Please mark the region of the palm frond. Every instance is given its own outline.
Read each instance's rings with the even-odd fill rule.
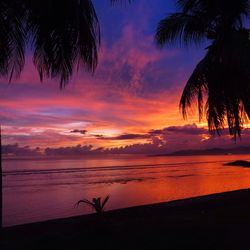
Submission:
[[[98,214],[99,212],[99,214],[103,212],[102,204],[101,199],[101,197],[97,197],[99,198],[93,198],[93,205],[94,203],[93,207]]]
[[[198,3],[201,1],[199,0],[177,0],[176,3],[177,7],[185,13],[187,13],[194,10],[194,8],[198,6]]]
[[[229,132],[236,140],[236,136],[240,136],[244,123],[250,116],[250,103],[249,99],[250,95],[250,59],[248,55],[250,54],[250,43],[247,30],[241,29],[243,30],[233,30],[219,39],[215,40],[209,48],[205,57],[197,66],[190,77],[184,89],[180,102],[180,107],[185,118],[187,114],[187,110],[197,101],[200,116],[201,118],[203,113],[207,113],[208,126],[211,132],[217,131],[219,134],[221,129],[228,125]],[[206,104],[204,108],[204,95],[206,98]]]
[[[98,20],[93,6],[91,0],[75,0],[69,1],[65,0],[61,1],[56,0],[30,1],[27,0],[28,12],[27,18],[28,26],[28,32],[31,38],[32,46],[34,53],[33,61],[39,73],[41,81],[45,77],[53,79],[54,78],[59,79],[62,86],[69,81],[75,69],[78,69],[80,66],[93,72],[97,65],[97,51],[100,40],[100,34]]]
[[[156,41],[159,46],[163,46],[165,44],[170,44],[175,43],[178,39],[180,42],[180,44],[188,45],[194,42],[198,44],[203,41],[206,37],[207,31],[207,25],[200,16],[194,16],[188,15],[184,13],[175,13],[168,16],[164,19],[159,22],[155,36]]]
[[[102,208],[103,209],[108,201],[110,197],[110,195],[109,195],[105,197],[104,201],[103,201],[101,206]]]
[[[98,20],[91,0],[74,0],[70,1],[64,0],[50,0],[38,1],[23,0],[25,1],[15,0],[10,1],[4,0],[0,2],[0,50],[1,54],[0,61],[0,76],[8,77],[10,80],[14,77],[18,77],[23,69],[25,62],[25,48],[28,44],[32,43],[33,61],[39,73],[40,79],[46,78],[59,79],[62,87],[69,81],[74,71],[80,68],[80,67],[93,72],[97,65],[97,53],[100,42],[100,33]]]
[[[100,214],[104,212],[104,207],[108,200],[109,200],[110,196],[108,196],[110,195],[106,196],[103,202],[102,201],[101,197],[93,198],[92,201],[86,200],[88,199],[79,200],[75,205],[75,207],[78,207],[80,203],[83,203],[88,205],[93,209],[97,212],[96,213]]]
[[[188,45],[192,43],[199,43],[205,40],[203,38],[212,39],[216,39],[215,33],[227,32],[227,30],[232,28],[239,29],[243,29],[243,16],[248,17],[250,16],[250,2],[247,0],[232,1],[220,0],[177,0],[176,3],[178,8],[178,12],[169,15],[160,21],[157,27],[155,36],[157,44],[161,46],[165,44],[172,44],[179,40],[181,44]]]
[[[209,19],[211,24],[218,26],[225,26],[229,27],[229,26],[237,28],[242,28],[242,20],[243,16],[249,17],[250,11],[250,4],[249,0],[228,1],[224,0],[177,0],[177,5],[180,10],[185,13],[193,15],[197,15],[197,13],[207,19]]]
[[[0,2],[0,50],[1,54],[0,59],[0,75],[4,77],[8,77],[10,81],[13,76],[17,78],[20,74],[24,66],[25,60],[24,56],[25,52],[25,29],[24,25],[25,11],[23,4],[19,1],[6,1],[4,0]]]
[[[200,62],[199,62],[192,74],[187,82],[182,94],[180,102],[180,109],[182,110],[182,114],[185,119],[187,118],[187,112],[190,107],[194,104],[197,97],[198,105],[198,109],[200,120],[202,119],[204,108],[203,110],[204,102],[204,95],[206,95],[207,89],[207,76],[208,72],[207,71],[209,67],[209,62],[207,58],[205,58]]]
[[[76,203],[75,204],[74,206],[77,207],[82,203],[86,204],[92,207],[93,205],[93,203],[86,199],[82,199],[84,200],[80,200]]]
[[[249,17],[250,13],[250,4],[249,0],[230,1],[222,0],[177,0],[176,3],[179,12],[172,14],[161,20],[157,28],[155,37],[158,45],[171,44],[179,40],[181,44],[188,45],[191,43],[198,43],[205,39],[211,40],[212,44],[208,47],[208,51],[204,59],[200,61],[190,77],[183,91],[180,103],[180,108],[185,119],[187,116],[187,112],[193,105],[197,103],[200,121],[205,113],[208,121],[208,126],[210,131],[220,133],[220,129],[227,126],[231,135],[235,138],[240,135],[245,121],[250,117],[250,61],[249,57],[250,51],[249,31],[243,28],[243,16]]]

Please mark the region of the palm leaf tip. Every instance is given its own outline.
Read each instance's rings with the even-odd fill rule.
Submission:
[[[82,199],[84,200],[79,200],[79,201],[75,203],[74,207],[78,207],[81,203],[86,204],[92,206],[93,204],[93,203],[86,199]]]
[[[206,36],[207,32],[206,23],[202,21],[199,17],[186,14],[181,12],[179,13],[174,13],[169,15],[165,18],[161,20],[158,24],[155,35],[156,44],[161,47],[167,44],[171,45],[179,41],[180,46],[185,45],[183,46],[187,46],[193,43],[198,45],[203,42]]]
[[[102,204],[102,208],[104,208],[104,207],[108,201],[110,197],[110,195],[107,195],[104,200]]]

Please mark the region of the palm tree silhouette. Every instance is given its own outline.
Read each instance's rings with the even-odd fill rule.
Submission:
[[[103,201],[101,197],[93,198],[92,201],[86,199],[80,200],[75,204],[75,207],[78,207],[81,203],[86,204],[96,211],[97,214],[102,214],[104,212],[104,208],[110,197],[110,195],[109,195],[105,197]]]
[[[211,44],[206,48],[207,52],[205,56],[197,65],[187,82],[182,94],[180,105],[184,118],[186,118],[188,109],[197,101],[200,120],[205,112],[208,123],[208,127],[211,132],[216,131],[220,134],[220,129],[227,125],[230,133],[235,138],[241,135],[242,128],[244,123],[250,116],[250,59],[249,55],[250,51],[249,31],[243,25],[244,18],[250,18],[250,4],[248,0],[227,1],[225,0],[176,0],[178,12],[169,15],[164,19],[159,22],[155,37],[158,45],[162,46],[166,44],[174,43],[179,40],[180,44],[187,45],[191,43],[198,44],[204,42],[208,42]]]
[[[93,72],[97,65],[97,52],[100,41],[100,35],[98,19],[93,5],[91,0],[38,0],[34,1],[28,0],[0,0],[0,77],[6,77],[10,80],[14,77],[19,77],[25,65],[25,51],[29,46],[29,52],[33,57],[33,62],[39,74],[41,81],[45,78],[60,80],[61,88],[68,82],[74,71],[81,67]],[[0,166],[0,184],[1,188],[0,197],[0,228],[2,228],[2,170]]]
[[[18,0],[4,0],[0,2],[0,49],[1,53],[0,62],[0,76],[9,77],[10,80],[13,76],[19,76],[25,64],[25,49],[29,46],[29,50],[33,56],[33,61],[41,80],[46,77],[52,79],[59,79],[61,86],[68,82],[75,69],[82,67],[93,72],[97,65],[97,51],[100,40],[99,27],[97,16],[91,0],[50,0],[36,1],[26,0],[22,1]]]
[[[59,80],[61,88],[71,79],[73,73],[81,67],[89,71],[94,72],[98,61],[98,48],[100,44],[100,29],[98,19],[93,5],[91,0],[21,0],[0,0],[0,77],[6,77],[10,80],[14,77],[19,77],[25,65],[26,48],[33,57],[33,62],[38,72],[41,81],[45,78]],[[0,195],[0,230],[2,226],[2,171],[0,162],[0,186],[1,190]],[[134,0],[109,0],[111,4],[127,2],[129,3]]]

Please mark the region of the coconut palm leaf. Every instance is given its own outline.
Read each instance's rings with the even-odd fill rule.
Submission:
[[[23,23],[25,15],[25,10],[23,4],[19,1],[8,1],[2,0],[4,1],[0,1],[0,54],[1,52],[0,61],[0,75],[4,77],[9,77],[10,81],[13,76],[19,76],[24,66],[25,41],[25,28]]]
[[[82,199],[84,200],[80,200],[73,206],[77,207],[82,203],[86,204],[92,207],[93,205],[93,203],[86,199]]]
[[[34,62],[42,81],[45,77],[53,79],[59,79],[62,87],[69,81],[74,71],[81,67],[93,72],[97,65],[97,52],[100,41],[99,23],[91,0],[74,0],[70,1],[64,0],[40,0],[34,1],[26,0],[22,1],[18,0],[10,0],[12,1],[2,0],[0,4],[0,76],[9,77],[10,81],[13,76],[19,76],[24,66],[25,60],[25,47],[31,44]]]
[[[250,61],[249,57],[250,51],[249,31],[243,27],[243,16],[250,17],[250,4],[248,0],[231,1],[221,0],[176,0],[179,11],[168,16],[159,23],[155,36],[158,45],[170,44],[178,40],[183,44],[198,43],[205,39],[210,40],[211,44],[207,49],[206,55],[197,65],[187,82],[182,94],[180,105],[184,118],[186,118],[188,109],[197,103],[200,120],[205,113],[208,121],[208,126],[211,132],[216,131],[220,134],[220,129],[228,126],[230,134],[235,137],[241,135],[241,131],[245,122],[250,116]]]
[[[28,11],[27,20],[27,25],[28,33],[30,34],[31,42],[34,53],[33,61],[39,73],[41,81],[45,77],[59,79],[62,87],[67,82],[68,82],[75,68],[79,68],[79,66],[83,66],[92,72],[97,64],[97,48],[100,40],[99,33],[99,26],[97,17],[93,6],[91,0],[75,0],[69,1],[65,0],[61,1],[55,0],[45,0],[43,1],[27,1],[27,7]]]
[[[203,13],[203,14],[206,19],[210,19],[211,25],[215,25],[223,21],[226,21],[226,25],[230,25],[236,28],[238,24],[242,24],[242,16],[248,17],[250,13],[249,0],[238,0],[237,2],[233,1],[221,0],[177,0],[176,2],[178,7],[185,13],[191,13],[194,15]]]
[[[110,195],[109,195],[105,197],[104,201],[103,201],[101,206],[102,208],[103,209],[108,201],[110,197]]]
[[[199,113],[201,119],[203,113],[207,112],[208,126],[211,132],[215,130],[218,131],[226,125],[228,126],[230,134],[236,137],[236,135],[240,136],[244,122],[250,115],[249,96],[250,98],[250,60],[248,56],[250,52],[250,42],[248,38],[248,31],[243,29],[238,31],[232,31],[221,40],[216,40],[208,49],[208,53],[197,66],[190,77],[184,89],[180,102],[180,107],[185,118],[188,110],[197,100]],[[204,96],[208,98],[204,109]]]
[[[99,214],[104,212],[104,208],[110,197],[110,195],[106,196],[104,200],[103,199],[103,203],[101,197],[93,198],[92,201],[86,199],[80,200],[75,204],[75,207],[77,207],[82,203],[86,204],[96,211],[96,213],[98,213]]]
[[[205,39],[207,32],[207,25],[200,16],[192,16],[187,14],[179,13],[175,13],[160,21],[158,25],[155,37],[158,45],[162,46],[166,43],[175,43],[178,39],[181,45],[182,44],[188,45],[192,42],[199,43]]]
[[[93,198],[92,201],[93,207],[97,213],[101,213],[102,212],[101,199],[100,197],[96,198]]]

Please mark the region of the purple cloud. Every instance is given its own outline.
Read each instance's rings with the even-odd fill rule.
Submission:
[[[2,153],[4,157],[13,156],[41,156],[42,154],[40,148],[31,149],[29,146],[26,146],[22,147],[17,144],[14,144],[10,145],[3,145],[2,148]]]
[[[112,140],[126,140],[141,139],[145,139],[150,138],[150,135],[148,134],[123,134],[119,135],[115,137],[106,137],[98,135],[96,136],[97,138],[107,140],[105,139]]]
[[[70,133],[78,133],[84,135],[87,133],[87,130],[83,130],[76,129],[72,130],[71,129]]]

